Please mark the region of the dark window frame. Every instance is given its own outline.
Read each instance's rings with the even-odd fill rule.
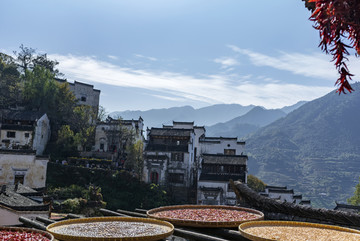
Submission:
[[[7,131],[7,138],[16,138],[16,132],[12,131]]]

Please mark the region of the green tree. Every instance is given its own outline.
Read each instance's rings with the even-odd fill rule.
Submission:
[[[130,143],[132,144],[128,145],[127,152],[128,152],[127,159],[125,165],[126,169],[133,170],[134,170],[136,174],[138,179],[141,180],[143,172],[143,166],[144,168],[143,161],[143,151],[144,145],[142,141],[140,140],[139,140],[134,143]]]
[[[350,197],[352,198],[347,199],[347,202],[352,205],[360,205],[360,179],[359,177],[359,182],[356,186],[355,189],[354,196]]]
[[[36,55],[36,50],[30,47],[26,47],[22,43],[19,48],[20,48],[20,52],[14,51],[13,52],[16,57],[17,66],[20,68],[24,78],[26,80],[28,76],[27,76],[29,72],[26,72],[33,69],[37,66],[44,68],[50,71],[55,76],[62,76],[63,74],[59,72],[59,70],[55,67],[60,63],[57,61],[48,59],[47,54],[42,54]]]
[[[57,159],[61,159],[65,158],[69,156],[77,156],[78,154],[77,147],[77,143],[75,140],[75,136],[73,131],[71,130],[69,125],[63,125],[58,132],[55,148],[51,148],[52,158]]]
[[[73,119],[72,124],[72,128],[76,134],[75,135],[75,140],[79,147],[80,146],[82,150],[90,150],[94,143],[95,129],[95,124],[96,114],[91,106],[82,105],[80,106],[76,106],[73,111]]]
[[[50,118],[56,113],[57,101],[56,97],[57,95],[58,87],[54,79],[54,75],[48,70],[40,66],[36,66],[32,71],[26,69],[26,81],[24,84],[23,94],[24,98],[24,104],[27,108],[47,113]]]
[[[263,181],[256,177],[250,174],[250,175],[247,176],[247,183],[248,187],[252,189],[257,192],[261,192],[265,190],[266,185]]]
[[[20,73],[18,72],[16,64],[10,56],[0,53],[0,109],[7,108],[11,106],[17,106],[21,101],[21,93]]]

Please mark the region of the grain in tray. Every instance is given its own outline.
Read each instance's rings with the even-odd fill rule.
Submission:
[[[360,241],[360,234],[343,231],[336,230],[332,229],[311,227],[289,226],[258,226],[256,227],[250,227],[243,230],[247,233],[258,237],[276,240],[281,241],[342,241]]]

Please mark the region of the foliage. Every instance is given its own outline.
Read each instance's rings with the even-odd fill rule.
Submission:
[[[49,187],[47,194],[50,196],[52,196],[57,199],[61,199],[80,198],[78,197],[84,198],[87,196],[89,191],[84,187],[78,185],[72,184],[72,185],[65,187],[54,187],[56,188]]]
[[[75,136],[73,131],[71,130],[69,125],[63,125],[58,132],[58,136],[56,142],[56,148],[53,148],[52,157],[54,159],[62,159],[67,157],[68,156],[74,156],[78,154],[77,147],[77,143],[75,140]]]
[[[77,144],[82,147],[82,150],[90,149],[91,147],[94,143],[93,142],[95,135],[95,126],[94,122],[96,117],[96,114],[91,106],[82,105],[80,106],[76,106],[73,110],[73,114],[71,124],[72,122],[72,127],[74,131],[74,133],[76,133],[74,137]]]
[[[265,190],[266,184],[261,180],[255,176],[250,174],[250,175],[247,176],[247,185],[252,189],[257,192],[261,192]]]
[[[134,171],[139,179],[141,179],[143,172],[143,163],[144,163],[143,159],[143,155],[144,143],[140,140],[137,141],[137,142],[129,144],[127,150],[128,153],[127,158],[125,165],[125,168],[129,170],[134,170]]]
[[[347,199],[347,202],[352,205],[360,205],[360,179],[359,177],[359,182],[356,186],[355,189],[354,194],[351,198]]]
[[[356,56],[360,54],[360,1],[356,0],[309,0],[308,2],[315,4],[310,20],[315,21],[315,29],[319,30],[321,41],[319,45],[324,52],[333,56],[333,61],[335,61],[335,65],[340,75],[336,83],[339,87],[337,92],[341,93],[345,93],[345,89],[350,92],[353,90],[348,81],[353,76],[349,71],[346,62],[350,54],[348,50],[352,48],[357,52]]]
[[[46,69],[50,72],[55,76],[59,76],[62,75],[56,67],[59,63],[59,62],[47,58],[47,54],[42,54],[36,55],[36,50],[32,48],[24,46],[22,43],[19,48],[20,48],[20,52],[14,51],[13,52],[16,57],[16,61],[18,66],[21,70],[22,73],[25,79],[26,79],[29,72],[31,70],[38,66]]]
[[[34,109],[43,112],[48,113],[49,116],[53,116],[53,112],[56,110],[57,102],[56,96],[57,94],[57,86],[54,79],[54,75],[48,70],[42,67],[36,66],[32,71],[26,70],[27,74],[26,81],[24,85],[23,93],[24,97],[24,103],[28,109]]]
[[[11,57],[4,54],[0,54],[0,109],[7,108],[11,106],[15,106],[20,103],[21,99],[20,86],[20,74],[17,69],[16,65]]]
[[[87,216],[100,215],[99,208],[104,208],[107,204],[102,200],[101,188],[90,184],[87,188],[77,185],[71,185],[67,187],[50,187],[47,193],[48,195],[53,197],[56,199],[67,199],[57,206],[59,206],[61,212],[83,214]]]
[[[48,163],[47,180],[47,185],[53,188],[58,187],[65,187],[73,184],[84,187],[91,183],[101,188],[101,192],[108,209],[114,210],[118,209],[133,210],[140,207],[146,209],[152,208],[169,204],[167,193],[158,186],[144,183],[135,178],[131,173],[124,171],[115,171],[99,169],[93,170],[85,168],[58,164],[51,162]]]

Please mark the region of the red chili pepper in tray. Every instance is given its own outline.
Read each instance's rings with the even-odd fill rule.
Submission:
[[[35,232],[27,232],[17,231],[1,230],[0,233],[0,241],[51,241],[43,235],[39,233]]]

